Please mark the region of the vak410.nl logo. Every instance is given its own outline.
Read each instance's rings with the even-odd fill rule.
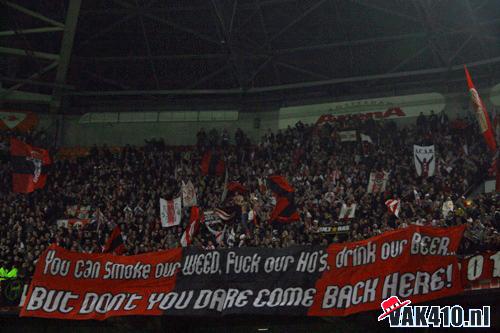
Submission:
[[[383,312],[378,318],[378,322],[387,318],[389,322],[390,327],[396,327],[401,328],[406,327],[410,328],[423,327],[460,327],[469,328],[490,327],[490,306],[484,306],[479,309],[464,309],[461,305],[447,306],[419,306],[411,305],[411,300],[405,300],[401,301],[397,296],[392,296],[382,302],[381,305]]]

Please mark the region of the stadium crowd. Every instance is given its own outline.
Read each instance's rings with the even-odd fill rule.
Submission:
[[[269,130],[258,143],[252,143],[242,130],[236,129],[233,141],[228,131],[200,130],[197,136],[197,145],[192,147],[168,147],[161,139],[148,141],[141,147],[126,146],[116,151],[105,146],[92,148],[87,155],[71,159],[55,159],[49,174],[46,187],[31,194],[18,194],[11,192],[11,168],[6,150],[2,153],[0,171],[0,267],[17,267],[21,277],[30,278],[37,258],[49,244],[54,243],[75,251],[100,253],[114,225],[120,225],[128,255],[177,247],[189,218],[189,208],[183,208],[182,225],[163,229],[160,222],[159,198],[170,200],[180,195],[182,182],[192,181],[196,191],[199,207],[204,210],[220,208],[235,216],[228,222],[222,241],[217,241],[214,235],[202,226],[192,245],[208,249],[237,246],[286,247],[296,245],[313,245],[364,239],[395,228],[401,228],[413,224],[440,226],[463,224],[469,226],[460,251],[470,253],[480,250],[500,248],[500,215],[497,193],[481,194],[465,200],[466,195],[486,178],[491,164],[491,157],[474,122],[466,119],[449,120],[443,112],[438,115],[420,116],[414,125],[398,126],[392,121],[350,117],[318,127],[300,123],[274,134]],[[264,190],[260,181],[273,174],[279,174],[286,178],[295,189],[295,201],[300,217],[299,221],[284,224],[270,223],[269,216],[274,203],[269,190]],[[413,158],[413,144],[435,145],[437,154],[435,175],[426,179],[416,175]],[[91,206],[95,222],[79,228],[58,227],[56,220],[67,218],[67,207],[72,205]],[[219,151],[226,164],[227,176],[203,176],[200,172],[200,161],[207,150]],[[391,173],[384,193],[367,193],[367,187],[370,171],[383,170]],[[371,138],[363,141],[341,142],[338,131],[355,130]],[[248,191],[229,194],[222,200],[227,179],[241,183]],[[346,220],[339,217],[343,203],[357,203],[354,218]],[[36,145],[40,136],[9,133],[0,133],[0,141],[6,142],[12,134]],[[390,213],[385,204],[386,199],[401,199],[399,218]],[[324,232],[325,227],[349,225],[347,232]],[[446,214],[442,210],[444,201],[454,202],[453,210]]]

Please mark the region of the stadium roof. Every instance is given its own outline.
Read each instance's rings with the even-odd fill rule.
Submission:
[[[46,95],[50,103],[58,103],[62,96],[72,96],[73,103],[90,98],[123,98],[198,97],[237,98],[254,95],[263,95],[285,99],[319,92],[332,95],[357,93],[410,83],[425,86],[435,83],[463,82],[462,64],[469,64],[475,77],[490,85],[500,76],[500,1],[492,0],[171,0],[124,0],[10,1],[0,0],[1,11],[7,14],[6,24],[0,33],[2,97],[11,96],[19,91]]]

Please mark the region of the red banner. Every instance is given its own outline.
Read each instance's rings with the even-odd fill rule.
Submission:
[[[465,226],[446,228],[421,227],[413,225],[407,228],[393,231],[359,242],[321,246],[300,246],[281,249],[248,247],[207,251],[191,247],[126,257],[107,254],[85,254],[73,253],[54,245],[50,246],[39,259],[34,276],[20,315],[64,319],[103,319],[113,316],[138,315],[170,315],[203,316],[248,314],[263,315],[342,316],[369,310],[380,309],[381,302],[392,296],[418,303],[457,294],[463,291],[456,253]]]
[[[27,132],[35,128],[38,123],[38,118],[36,114],[32,112],[25,111],[11,110],[0,110],[0,130],[15,130],[23,132]]]
[[[392,231],[367,240],[346,244],[331,244],[328,249],[328,264],[330,269],[323,274],[316,284],[316,299],[307,314],[317,316],[343,316],[362,311],[380,309],[381,301],[393,296],[398,296],[416,303],[456,294],[463,291],[456,253],[465,228],[464,225],[445,229],[412,226],[408,228]]]
[[[40,258],[25,302],[19,316],[34,316],[38,317],[81,320],[86,319],[93,319],[102,320],[112,316],[120,316],[146,314],[151,315],[159,315],[164,312],[157,308],[148,310],[148,296],[154,293],[167,293],[173,290],[175,286],[177,269],[180,265],[182,250],[178,249],[167,251],[130,256],[115,256],[111,254],[83,254],[71,252],[54,245],[45,250],[45,255]]]
[[[500,251],[495,252],[491,251],[490,251],[468,257],[461,260],[462,281],[465,289],[468,290],[475,290],[496,288],[500,288]]]

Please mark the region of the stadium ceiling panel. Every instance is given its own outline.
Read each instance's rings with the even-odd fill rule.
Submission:
[[[52,108],[57,108],[62,96],[71,96],[75,99],[104,96],[151,96],[239,96],[265,93],[282,95],[292,90],[296,93],[318,87],[335,88],[341,91],[360,90],[386,82],[398,83],[458,80],[462,78],[461,68],[466,62],[488,85],[498,78],[500,63],[500,2],[492,0],[189,0],[160,1],[156,0],[14,1],[1,0],[0,5],[7,16],[6,24],[0,32],[0,41],[2,91],[21,90],[32,93],[51,94]]]

